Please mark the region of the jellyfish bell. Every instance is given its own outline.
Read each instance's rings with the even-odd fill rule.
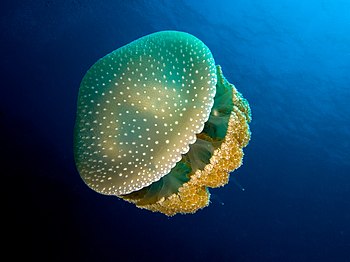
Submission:
[[[215,65],[214,59],[208,47],[197,38],[187,33],[174,31],[162,31],[142,37],[116,50],[97,61],[87,72],[80,85],[74,139],[74,149],[76,165],[81,177],[88,186],[99,193],[117,196],[135,204],[139,207],[172,215],[179,213],[192,213],[208,205],[210,195],[207,188],[222,186],[228,182],[229,172],[241,165],[243,154],[242,148],[246,146],[250,138],[249,123],[251,119],[249,105],[239,92],[225,78],[220,67]]]
[[[78,138],[83,138],[84,143],[78,146],[79,150],[78,157],[88,153],[92,156],[84,158],[86,167],[87,161],[95,159],[101,160],[95,165],[90,165],[90,170],[83,168],[81,174],[87,184],[101,193],[121,195],[129,193],[147,186],[156,181],[168,173],[189,149],[189,145],[196,141],[195,135],[200,132],[209,116],[216,90],[215,65],[210,51],[202,42],[187,34],[172,32],[163,32],[144,37],[125,46],[100,59],[86,74],[81,84],[79,96],[79,109],[78,120],[80,124],[78,128]],[[188,52],[184,52],[187,47],[193,48]]]

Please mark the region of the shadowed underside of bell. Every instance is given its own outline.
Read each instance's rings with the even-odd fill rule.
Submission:
[[[192,213],[208,204],[209,198],[207,187],[217,187],[227,183],[229,173],[241,164],[243,154],[241,149],[248,143],[250,136],[248,124],[250,120],[250,110],[247,102],[223,76],[220,67],[216,67],[210,50],[198,39],[187,33],[172,31],[163,31],[143,37],[103,57],[92,66],[83,78],[79,91],[77,117],[75,126],[74,149],[76,164],[82,178],[88,186],[99,193],[118,196],[140,207],[170,215],[178,213]]]

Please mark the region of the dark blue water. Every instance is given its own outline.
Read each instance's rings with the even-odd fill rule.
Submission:
[[[245,0],[233,1],[92,1],[49,1],[2,1],[0,9],[1,64],[0,125],[1,171],[3,238],[16,252],[9,252],[12,258],[21,255],[43,261],[289,261],[350,261],[350,1],[344,0],[272,1]],[[218,64],[222,65],[225,75],[244,95],[250,103],[253,115],[251,141],[245,152],[244,165],[233,174],[237,183],[233,181],[224,188],[212,190],[213,198],[210,206],[193,215],[180,215],[170,218],[160,214],[139,209],[114,197],[103,196],[89,189],[82,181],[74,166],[72,137],[78,89],[81,79],[89,67],[98,59],[111,51],[147,34],[166,29],[186,31],[196,36],[209,46]]]

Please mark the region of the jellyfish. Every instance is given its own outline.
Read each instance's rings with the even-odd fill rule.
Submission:
[[[210,199],[209,188],[221,187],[228,183],[230,173],[242,165],[243,149],[248,144],[251,134],[249,127],[251,114],[248,102],[224,76],[221,67],[216,65],[210,49],[199,39],[188,33],[176,31],[161,31],[140,38],[108,54],[97,61],[87,72],[81,82],[78,96],[76,120],[74,130],[74,156],[77,169],[83,181],[93,190],[104,195],[113,195],[132,203],[139,207],[170,216],[180,213],[193,213],[209,205]]]

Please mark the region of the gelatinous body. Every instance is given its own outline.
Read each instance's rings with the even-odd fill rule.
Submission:
[[[250,138],[249,123],[251,119],[249,104],[233,86],[224,78],[220,66],[216,66],[210,50],[204,43],[190,34],[174,31],[164,31],[145,36],[116,50],[97,61],[87,72],[80,85],[75,133],[75,159],[78,170],[82,178],[89,187],[102,194],[115,195],[135,204],[140,207],[170,215],[178,213],[192,213],[209,204],[208,187],[220,187],[228,182],[230,172],[241,165],[243,154],[242,148],[246,146]]]

